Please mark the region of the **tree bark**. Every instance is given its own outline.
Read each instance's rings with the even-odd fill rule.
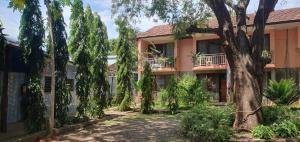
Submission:
[[[55,112],[55,76],[56,76],[55,71],[55,63],[54,46],[55,42],[54,41],[53,25],[53,16],[51,10],[50,4],[50,0],[45,0],[44,2],[46,6],[47,10],[48,22],[48,28],[50,36],[50,53],[51,59],[50,63],[51,67],[51,92],[50,99],[51,97],[50,104],[50,108],[49,125],[49,136],[53,135],[53,131],[55,124],[55,120],[54,116]]]
[[[270,14],[273,10],[278,0],[260,0],[259,6],[255,18],[253,28],[254,29],[252,39],[249,38],[247,34],[247,18],[246,11],[250,0],[241,0],[235,5],[231,2],[227,0],[207,0],[206,2],[215,14],[219,25],[218,30],[216,33],[223,42],[223,46],[233,77],[234,86],[235,90],[236,112],[235,122],[233,127],[239,130],[244,130],[249,131],[263,121],[261,108],[262,102],[262,97],[264,70],[265,65],[271,61],[269,58],[260,56],[262,55],[264,40],[264,34],[265,24]],[[227,6],[231,7],[236,13],[236,29],[235,31]]]
[[[7,132],[7,118],[8,102],[8,75],[9,77],[8,70],[9,66],[8,59],[8,47],[6,47],[4,51],[4,56],[5,54],[4,61],[3,78],[3,86],[1,100],[1,132]]]

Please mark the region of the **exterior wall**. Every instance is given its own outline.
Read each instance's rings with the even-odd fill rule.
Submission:
[[[177,45],[178,51],[178,55],[176,59],[178,62],[179,66],[178,66],[177,70],[181,72],[191,72],[193,67],[192,56],[195,52],[196,54],[196,48],[193,48],[193,39],[186,39],[178,41],[178,47]]]
[[[76,90],[75,92],[76,81],[75,77],[76,73],[76,66],[68,64],[67,65],[66,69],[67,71],[67,78],[69,79],[73,79],[74,81],[74,88],[71,92],[71,102],[69,106],[69,115],[75,115],[76,113],[76,109],[79,103],[79,100],[77,99]],[[50,91],[49,93],[45,93],[44,100],[45,104],[47,108],[47,112],[46,115],[48,116],[50,113]],[[51,69],[49,64],[45,67],[44,72],[43,83],[46,81],[44,80],[46,76],[49,77],[51,77]]]
[[[299,43],[299,39],[298,34],[299,36],[298,29],[296,28],[289,28],[291,29],[274,30],[275,45],[275,49],[274,53],[275,57],[275,64],[276,68],[293,68],[300,67],[300,56]]]

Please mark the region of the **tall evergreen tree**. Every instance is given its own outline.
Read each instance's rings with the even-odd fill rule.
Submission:
[[[130,105],[132,97],[132,86],[131,82],[132,74],[132,53],[130,49],[131,44],[129,42],[129,33],[128,22],[125,20],[118,20],[117,22],[119,34],[118,40],[117,57],[117,69],[116,78],[117,82],[116,91],[116,95],[114,99],[114,101],[118,106],[119,104],[119,109],[122,111],[130,109]]]
[[[144,69],[142,77],[140,81],[140,86],[139,84],[142,93],[141,110],[142,113],[147,114],[151,113],[152,109],[153,104],[154,106],[152,94],[153,92],[154,82],[154,78],[152,74],[151,68],[149,63],[147,63],[144,65]]]
[[[7,130],[7,113],[8,99],[8,95],[7,91],[8,87],[7,82],[8,84],[8,73],[7,68],[5,62],[7,62],[6,59],[7,59],[6,54],[7,49],[6,48],[6,40],[4,32],[3,34],[3,28],[0,20],[0,70],[3,71],[3,75],[2,84],[3,84],[0,89],[1,105],[1,125],[0,123],[1,128],[1,132],[6,132]]]
[[[45,127],[45,118],[44,116],[46,108],[43,100],[41,82],[42,72],[44,65],[44,53],[42,49],[43,43],[44,32],[42,16],[40,9],[39,0],[25,0],[25,7],[24,7],[21,19],[19,36],[20,44],[21,49],[23,50],[25,62],[27,66],[27,69],[25,83],[27,87],[26,92],[27,103],[26,108],[25,121],[25,125],[26,129],[30,132],[35,132],[41,130]]]
[[[92,53],[93,63],[92,67],[93,79],[94,98],[96,101],[96,114],[99,118],[100,117],[104,114],[103,110],[107,105],[108,94],[107,94],[109,90],[109,84],[107,78],[107,58],[109,50],[109,45],[107,33],[107,30],[104,24],[101,20],[99,15],[95,15],[93,25],[94,29],[91,33],[90,44],[93,48]]]
[[[69,58],[69,54],[68,53],[66,40],[67,36],[64,24],[64,21],[62,13],[63,12],[60,1],[54,0],[51,4],[51,10],[53,17],[53,26],[52,24],[54,46],[55,66],[55,82],[55,114],[55,118],[57,126],[61,126],[65,124],[67,120],[68,112],[68,105],[70,104],[71,98],[70,89],[67,85],[67,81],[66,66],[68,62]],[[51,42],[48,43],[51,44]]]
[[[4,27],[3,29],[2,24],[0,20],[0,68],[2,68],[4,64],[5,57],[6,41],[5,34],[3,33]]]
[[[74,0],[71,7],[71,11],[72,13],[70,19],[71,23],[70,24],[71,28],[70,33],[69,50],[76,65],[77,64],[78,65],[77,69],[76,78],[77,81],[76,86],[76,93],[79,98],[80,102],[77,108],[79,118],[86,118],[86,112],[88,104],[88,100],[90,91],[90,72],[89,68],[90,62],[90,55],[87,42],[88,40],[88,33],[87,28],[85,22],[84,12],[83,8],[83,4],[81,0]]]

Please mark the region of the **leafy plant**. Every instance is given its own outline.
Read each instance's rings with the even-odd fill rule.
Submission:
[[[117,83],[116,88],[116,94],[114,98],[114,103],[119,106],[119,110],[123,111],[130,108],[131,99],[132,91],[131,79],[132,77],[132,64],[133,60],[132,57],[133,55],[130,49],[134,46],[130,43],[130,38],[129,40],[130,34],[130,29],[126,20],[118,20],[117,22],[119,33],[118,43],[117,54],[117,67],[118,65],[116,76]]]
[[[189,75],[185,75],[181,77],[178,83],[178,87],[180,96],[182,101],[187,105],[192,106],[205,102],[207,102],[212,95],[212,94],[204,89],[202,81],[198,80],[196,77]]]
[[[142,75],[142,77],[140,81],[140,85],[139,85],[141,88],[142,95],[141,108],[141,112],[145,114],[147,114],[151,112],[153,108],[151,107],[155,104],[153,102],[152,91],[153,93],[154,78],[152,74],[152,73],[149,62],[144,65],[144,71]]]
[[[285,120],[290,119],[291,115],[291,113],[290,109],[286,106],[267,106],[262,108],[264,123],[264,125],[270,125],[277,122]]]
[[[191,138],[196,141],[217,142],[219,142],[228,141],[233,133],[233,131],[231,127],[232,126],[232,122],[231,122],[234,112],[234,111],[229,108],[225,108],[223,107],[221,108],[212,106],[208,106],[206,103],[196,106],[188,112],[185,113],[180,123],[181,130],[184,135]]]
[[[289,105],[293,103],[298,100],[299,100],[300,96],[300,94],[298,91],[297,86],[294,80],[292,79],[283,79],[278,82],[273,80],[270,80],[264,94],[267,98],[274,102],[278,105]]]
[[[298,134],[299,136],[299,131],[296,125],[290,120],[285,120],[280,123],[277,123],[273,124],[273,129],[276,135],[283,138],[287,138],[296,137]]]
[[[270,139],[274,137],[274,133],[271,127],[270,126],[258,125],[260,126],[256,126],[251,132],[254,137],[261,139]]]
[[[179,107],[178,100],[178,94],[177,96],[178,89],[177,89],[178,87],[177,82],[175,78],[176,77],[172,77],[168,83],[167,87],[166,89],[168,93],[167,92],[167,97],[166,97],[168,105],[167,103],[167,105],[169,110],[171,114],[175,114],[177,111]]]

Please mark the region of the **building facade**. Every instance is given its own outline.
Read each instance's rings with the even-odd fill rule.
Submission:
[[[21,101],[22,101],[21,89],[25,82],[25,77],[26,67],[23,61],[22,52],[18,46],[19,43],[9,42],[7,46],[8,66],[8,101],[7,120],[8,124],[22,121],[22,105]],[[66,68],[67,72],[67,76],[70,88],[71,88],[72,101],[69,107],[69,115],[76,115],[76,108],[79,102],[76,95],[75,86],[76,82],[75,78],[76,70],[76,66],[69,61]],[[45,104],[47,108],[48,113],[45,114],[48,116],[50,108],[50,102],[51,80],[51,73],[49,61],[46,60],[42,78],[42,86],[44,90],[44,96],[43,96]],[[2,93],[3,85],[3,70],[4,69],[0,68],[0,90]]]
[[[206,89],[217,94],[214,100],[218,102],[229,102],[232,98],[230,95],[229,91],[232,86],[230,79],[230,70],[218,36],[214,34],[204,33],[196,33],[187,38],[179,40],[174,39],[172,35],[172,26],[168,25],[163,25],[159,26],[156,26],[145,32],[139,33],[137,38],[138,44],[138,57],[139,63],[138,72],[140,77],[143,71],[143,65],[145,62],[149,62],[156,77],[158,88],[164,87],[167,83],[169,78],[173,75],[190,74],[195,76],[200,79],[206,79]],[[265,67],[267,74],[265,79],[274,79],[279,80],[283,78],[293,78],[299,85],[300,67],[300,8],[294,8],[290,9],[280,10],[271,13],[266,25],[265,32],[265,39],[264,50],[271,54],[272,58],[272,62]],[[251,36],[253,29],[252,29],[254,14],[249,14],[248,29],[249,36]],[[208,23],[209,27],[214,28],[218,27],[217,21],[213,19]]]

